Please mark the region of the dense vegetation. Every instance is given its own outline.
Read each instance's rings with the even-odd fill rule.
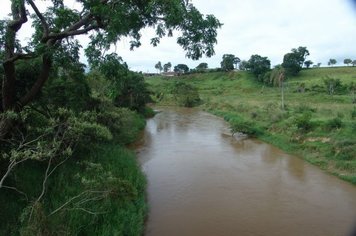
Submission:
[[[145,125],[144,116],[151,115],[152,111],[145,106],[150,97],[142,75],[131,71],[118,55],[107,53],[111,46],[124,37],[129,37],[131,49],[141,46],[141,29],[148,27],[154,28],[156,34],[151,40],[152,45],[157,45],[163,36],[172,36],[175,29],[181,32],[176,42],[185,49],[187,58],[198,59],[203,55],[212,56],[216,42],[217,30],[222,24],[212,15],[203,16],[188,0],[142,1],[79,0],[74,5],[62,0],[37,1],[33,0],[10,0],[11,7],[9,16],[0,20],[0,87],[0,235],[141,235],[146,210],[145,201],[145,180],[132,153],[126,149],[125,145],[134,141]],[[86,68],[80,61],[81,42],[75,36],[86,34],[90,40],[84,51],[90,65]],[[32,37],[28,40],[19,40],[19,31],[25,24],[32,25]]]
[[[282,84],[262,82],[253,73],[244,71],[234,72],[222,72],[195,74],[171,78],[166,77],[146,78],[155,94],[154,99],[161,105],[177,104],[172,91],[177,81],[198,89],[198,94],[203,103],[202,108],[225,118],[231,125],[233,132],[244,132],[271,143],[287,151],[298,155],[328,171],[346,180],[356,184],[356,122],[355,77],[356,67],[337,67],[333,68],[317,68],[301,70],[298,76],[290,76],[285,79],[283,95],[285,104],[282,108]]]

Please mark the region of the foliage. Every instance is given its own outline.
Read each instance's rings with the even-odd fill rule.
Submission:
[[[293,75],[297,75],[300,71],[301,70],[306,58],[306,57],[310,55],[309,52],[306,47],[298,47],[297,49],[293,48],[290,53],[285,54],[283,60],[282,67],[286,69],[287,74]]]
[[[102,74],[110,83],[109,96],[117,106],[122,107],[127,107],[136,111],[140,111],[144,108],[146,103],[150,101],[150,93],[147,89],[145,84],[144,79],[142,74],[129,71],[127,64],[122,62],[122,59],[115,54],[108,54],[100,64],[98,69]]]
[[[169,72],[170,71],[172,66],[171,62],[169,62],[163,65],[163,71],[165,72]]]
[[[189,1],[182,0],[152,1],[83,1],[74,9],[72,4],[59,0],[48,1],[47,8],[38,9],[36,0],[12,0],[10,17],[0,21],[0,56],[3,65],[0,70],[2,83],[0,113],[0,189],[1,193],[0,234],[45,235],[141,235],[145,213],[144,178],[132,154],[119,145],[127,144],[135,139],[145,123],[141,116],[125,108],[115,107],[122,106],[146,111],[144,105],[148,100],[149,94],[141,74],[130,72],[126,64],[115,54],[105,55],[110,46],[125,37],[129,37],[131,49],[140,46],[141,30],[146,27],[152,27],[156,30],[151,42],[155,47],[163,36],[172,36],[174,30],[178,30],[181,34],[177,41],[184,49],[188,58],[197,59],[203,55],[212,56],[220,22],[212,15],[203,16]],[[88,33],[90,41],[85,51],[92,70],[91,79],[97,76],[99,80],[91,83],[101,85],[100,90],[89,86],[84,71],[84,67],[79,61],[80,44],[76,36]],[[34,33],[29,41],[17,41],[19,30],[31,21]]]
[[[179,64],[174,67],[174,72],[181,74],[188,73],[189,71],[189,67],[187,65],[183,64]]]
[[[310,60],[308,60],[304,62],[304,65],[307,67],[305,68],[310,68],[310,66],[314,63]]]
[[[329,59],[328,64],[329,66],[333,66],[333,65],[337,64],[337,60],[335,59]]]
[[[356,144],[355,140],[353,140],[345,139],[335,143],[333,146],[333,152],[336,158],[340,160],[347,160],[345,161],[355,160],[356,158]]]
[[[340,79],[336,78],[333,78],[329,76],[328,76],[323,80],[327,93],[332,96],[333,95],[338,92],[340,92],[345,89],[344,88]]]
[[[178,82],[175,82],[173,86],[172,93],[174,97],[178,104],[178,105],[186,107],[192,107],[198,105],[200,101],[200,99],[197,88],[191,85],[187,84],[186,83],[177,81]]]
[[[141,36],[140,31],[146,27],[153,27],[156,35],[150,40],[155,47],[165,35],[172,36],[174,30],[179,30],[181,33],[176,42],[184,48],[187,58],[198,59],[204,55],[210,56],[214,55],[214,47],[216,43],[217,29],[221,27],[220,22],[212,15],[203,16],[189,1],[181,0],[171,0],[154,2],[128,1],[121,2],[104,0],[100,1],[85,1],[78,5],[80,9],[75,9],[64,1],[49,1],[47,9],[38,9],[35,0],[13,0],[10,17],[0,23],[0,54],[4,58],[3,63],[4,75],[3,79],[1,111],[14,110],[20,110],[37,99],[52,72],[63,65],[73,63],[79,63],[79,53],[81,46],[76,36],[84,34],[89,34],[90,41],[85,51],[89,63],[93,69],[105,58],[103,54],[115,43],[124,37],[129,37],[131,49],[141,46]],[[16,73],[19,63],[25,59],[31,63],[37,60],[39,64],[36,69],[40,72],[34,81],[26,79],[28,89],[23,90],[15,83],[18,79]],[[29,43],[18,41],[16,37],[21,27],[27,24],[30,16],[32,20],[34,33]],[[6,120],[0,120],[0,138],[6,136],[11,129],[12,121]],[[29,12],[35,13],[29,16]],[[25,91],[22,95],[20,91]]]
[[[263,57],[259,55],[252,55],[248,61],[246,67],[249,71],[251,71],[259,81],[263,81],[264,79],[263,77],[265,73],[267,73],[270,69],[271,64],[269,59],[267,57]]]
[[[348,58],[344,59],[344,64],[348,65],[351,64],[352,64],[352,59]]]
[[[160,61],[156,64],[155,65],[155,70],[156,68],[158,72],[159,71],[160,74],[161,72],[163,69],[163,68]]]
[[[356,119],[356,108],[355,106],[351,112],[350,111],[351,115],[351,119],[354,119],[352,120]]]
[[[338,117],[334,118],[326,122],[325,127],[325,129],[329,130],[329,131],[334,129],[338,129],[342,127],[343,125],[343,124],[342,120]]]
[[[239,64],[239,70],[243,71],[246,70],[247,70],[248,66],[248,62],[246,60],[242,60]]]
[[[224,54],[222,58],[221,65],[222,70],[226,71],[230,71],[234,69],[234,65],[236,64],[236,68],[237,68],[237,64],[241,61],[239,58],[232,54]]]
[[[252,123],[254,122],[246,121],[238,121],[230,120],[231,132],[234,133],[240,132],[240,133],[248,135],[251,137],[255,137],[259,135],[261,135],[262,132],[258,129],[256,128],[256,124]]]
[[[196,68],[197,71],[206,71],[204,70],[208,69],[208,64],[203,62],[199,64]]]
[[[312,116],[312,114],[308,112],[305,112],[296,116],[294,122],[296,126],[300,131],[305,132],[309,132],[314,126],[314,125],[311,120]]]

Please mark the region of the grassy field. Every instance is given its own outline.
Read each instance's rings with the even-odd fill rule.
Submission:
[[[272,87],[261,84],[248,72],[225,72],[194,74],[177,77],[153,77],[145,79],[154,93],[154,100],[161,105],[172,105],[176,103],[172,92],[175,83],[179,81],[196,87],[202,101],[200,106],[203,109],[225,118],[231,125],[233,131],[242,131],[252,134],[265,141],[273,144],[288,152],[293,153],[335,175],[356,185],[356,104],[353,104],[353,95],[349,88],[350,84],[356,81],[356,67],[336,67],[334,68],[321,68],[304,70],[296,77],[291,77],[286,80],[284,94],[285,108],[281,110],[281,89],[277,87]],[[324,82],[327,78],[340,79],[342,85],[340,90],[330,95]]]

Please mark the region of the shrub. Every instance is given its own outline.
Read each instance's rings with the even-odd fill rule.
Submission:
[[[262,134],[262,131],[256,127],[255,123],[247,121],[235,120],[237,121],[232,121],[230,122],[231,128],[232,133],[236,133],[238,132],[249,135],[254,137]]]
[[[312,116],[310,112],[305,112],[300,115],[299,115],[295,118],[294,122],[298,129],[302,131],[306,132],[311,131],[314,125],[311,121],[311,118]]]
[[[198,105],[201,100],[199,96],[198,89],[195,87],[191,85],[181,82],[176,82],[173,87],[172,92],[173,95],[178,104],[178,105],[186,107],[193,107],[197,105]]]
[[[354,106],[354,108],[351,112],[351,118],[354,119],[356,118],[356,109]]]
[[[333,78],[328,76],[323,80],[326,89],[329,95],[334,95],[336,93],[341,93],[345,92],[346,89],[344,85],[343,87],[341,80],[336,78]]]
[[[356,142],[353,140],[341,140],[343,141],[336,142],[333,146],[333,151],[334,153],[336,158],[340,160],[348,161],[352,160],[356,160]]]
[[[343,124],[342,120],[338,117],[337,117],[335,118],[334,118],[326,122],[325,127],[328,130],[338,129],[342,127],[343,125]]]

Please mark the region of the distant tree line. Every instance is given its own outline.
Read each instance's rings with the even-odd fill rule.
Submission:
[[[204,62],[200,63],[197,67],[191,69],[185,64],[178,64],[174,66],[173,71],[178,74],[197,73],[224,71],[226,72],[235,70],[248,71],[252,73],[258,81],[270,84],[275,84],[273,76],[274,77],[276,73],[278,71],[286,76],[297,76],[302,69],[304,68],[308,69],[312,67],[315,68],[319,68],[323,64],[319,62],[315,64],[313,61],[306,59],[310,54],[307,47],[300,46],[297,48],[292,48],[291,51],[284,55],[282,64],[275,66],[272,70],[271,65],[271,61],[266,57],[261,56],[257,54],[252,55],[248,60],[242,60],[233,54],[224,54],[220,63],[220,68],[209,69],[208,64]],[[169,62],[162,67],[160,60],[155,66],[158,72],[171,72],[172,64]],[[348,66],[351,65],[356,67],[356,61],[349,58],[344,59],[344,64]],[[327,64],[329,66],[333,66],[337,64],[337,59],[330,58]]]

